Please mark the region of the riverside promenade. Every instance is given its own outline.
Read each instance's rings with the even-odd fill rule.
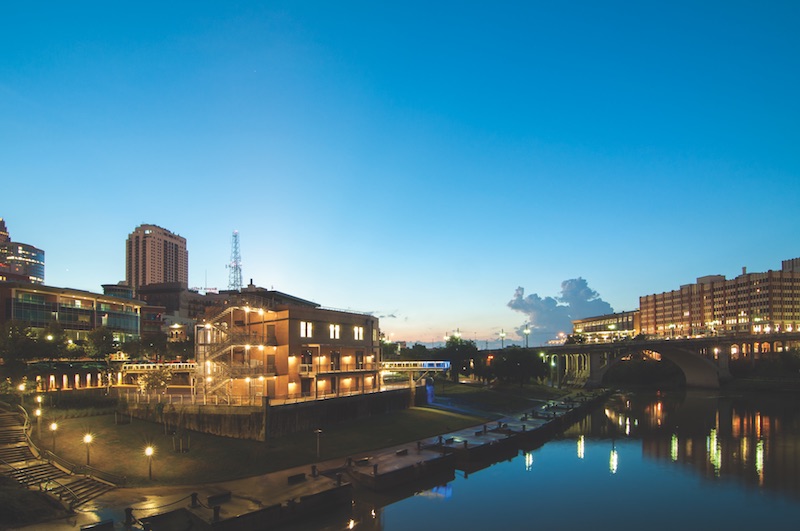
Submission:
[[[333,459],[242,479],[189,486],[177,486],[117,488],[83,504],[67,517],[14,528],[22,531],[111,530],[234,529],[265,529],[263,525],[250,527],[242,520],[269,512],[294,514],[296,521],[322,510],[348,507],[353,495],[351,479],[362,488],[378,491],[399,486],[405,481],[417,480],[440,473],[449,467],[463,469],[463,462],[474,459],[472,453],[458,452],[464,448],[485,449],[496,448],[495,441],[501,440],[513,449],[533,436],[539,439],[547,439],[565,426],[563,421],[573,418],[602,398],[606,394],[581,392],[519,414],[441,436],[341,458]],[[309,505],[302,506],[303,500],[313,500]],[[479,450],[480,459],[486,458],[486,453]]]

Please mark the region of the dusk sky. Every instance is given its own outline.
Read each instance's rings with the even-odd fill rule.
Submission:
[[[588,300],[580,308],[637,309],[640,296],[675,289],[703,275],[778,270],[782,260],[800,256],[800,133],[800,1],[580,2],[322,2],[82,2],[10,0],[0,4],[0,212],[13,239],[46,251],[46,284],[101,292],[101,284],[125,280],[124,239],[141,223],[157,224],[188,239],[190,286],[227,288],[232,232],[239,230],[244,280],[336,308],[375,313],[389,339],[431,343],[458,329],[482,347],[498,345],[501,328],[508,342],[523,343],[516,332],[530,317],[508,305],[516,296],[567,304],[577,286]],[[540,344],[558,332],[543,322],[533,324],[532,344]]]

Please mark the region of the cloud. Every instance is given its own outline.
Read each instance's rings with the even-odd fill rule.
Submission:
[[[531,329],[531,338],[534,344],[544,344],[547,340],[555,338],[559,332],[572,333],[572,320],[613,313],[611,305],[602,299],[597,292],[589,288],[587,281],[580,277],[563,281],[561,285],[561,294],[557,297],[542,297],[535,293],[525,296],[524,287],[518,287],[515,291],[514,298],[508,302],[508,307],[527,316],[527,322]],[[525,324],[516,329],[519,337],[524,338],[523,331]]]

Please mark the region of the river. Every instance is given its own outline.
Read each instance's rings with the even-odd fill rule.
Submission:
[[[800,517],[800,398],[793,394],[724,396],[712,391],[679,391],[667,393],[620,393],[542,447],[519,451],[496,463],[475,464],[472,471],[457,470],[454,478],[380,496],[357,490],[352,513],[332,515],[294,529],[357,530],[370,531],[440,530],[593,529],[637,530],[795,528]]]

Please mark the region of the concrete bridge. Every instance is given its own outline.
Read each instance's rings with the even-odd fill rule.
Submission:
[[[636,339],[602,343],[573,344],[556,346],[544,346],[533,349],[552,366],[554,384],[587,387],[595,387],[601,385],[603,377],[612,366],[631,355],[641,355],[657,359],[665,359],[673,362],[683,371],[687,387],[718,388],[720,383],[731,379],[728,362],[732,359],[745,359],[754,360],[764,357],[772,357],[789,348],[800,349],[800,332],[720,336],[696,338],[645,339],[641,340]]]

